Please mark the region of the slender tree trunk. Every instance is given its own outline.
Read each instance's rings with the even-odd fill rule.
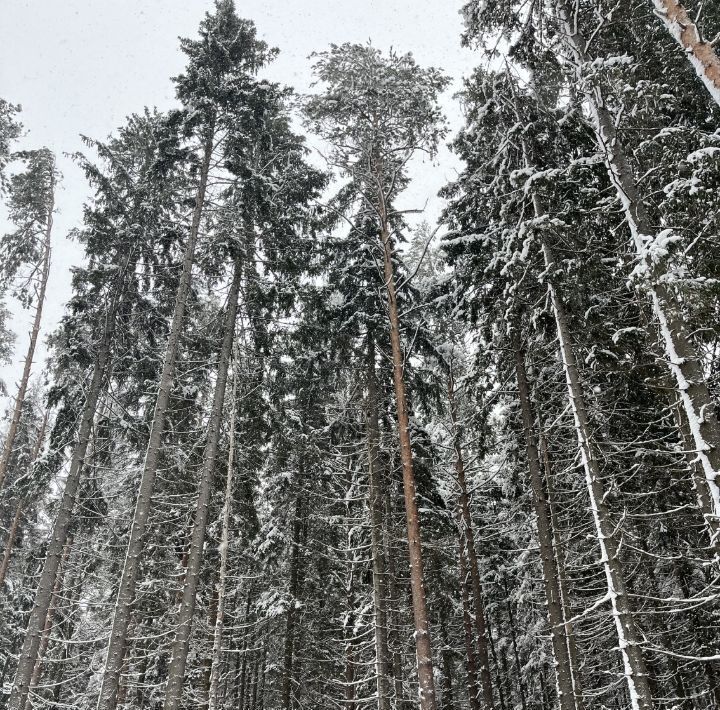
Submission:
[[[239,292],[242,272],[240,256],[235,261],[233,279],[228,296],[228,302],[223,327],[224,333],[217,370],[214,397],[209,423],[200,481],[183,594],[177,621],[178,625],[172,651],[172,658],[169,665],[164,710],[176,710],[181,702],[184,677],[197,589],[202,561],[210,500],[223,412],[228,372],[234,338]]]
[[[503,578],[503,585],[506,609],[508,616],[514,658],[516,666],[521,705],[523,710],[527,710],[526,693],[525,686],[522,677],[522,668],[517,641],[517,633],[514,616],[512,612],[512,609],[506,575]]]
[[[443,666],[443,679],[442,710],[455,710],[453,667],[453,652],[448,642],[447,627],[447,623],[445,613],[441,611],[440,622],[440,628],[442,644],[442,650],[441,655]]]
[[[409,425],[409,417],[404,378],[404,358],[400,338],[400,326],[392,252],[391,236],[387,225],[383,224],[380,236],[383,250],[385,284],[388,296],[388,307],[393,363],[394,384],[397,403],[397,414],[403,475],[404,494],[407,524],[410,572],[415,630],[415,640],[421,710],[436,710],[437,704],[434,683],[432,653],[423,569],[421,531],[416,495],[416,488]]]
[[[548,446],[538,419],[538,428],[543,459],[547,492],[547,499],[553,533],[554,560],[556,565],[561,607],[564,623],[564,634],[567,645],[569,662],[575,700],[576,710],[585,710],[580,671],[579,657],[573,625],[569,591],[567,587],[567,577],[564,559],[564,546],[560,534],[559,520],[557,515]]]
[[[191,226],[183,258],[182,271],[176,294],[171,326],[160,379],[158,392],[132,524],[116,601],[97,710],[115,710],[121,672],[123,665],[131,609],[135,596],[135,586],[143,545],[145,531],[150,509],[167,409],[174,380],[175,363],[184,322],[185,310],[191,281],[195,250],[205,199],[209,169],[213,148],[214,129],[210,128],[203,147],[203,157]]]
[[[373,564],[373,596],[375,615],[374,621],[377,683],[378,710],[390,710],[390,664],[388,638],[387,590],[387,572],[385,562],[383,539],[383,495],[381,487],[381,470],[379,458],[379,438],[378,397],[375,364],[375,352],[373,336],[369,332],[368,337],[367,372],[367,438],[369,470],[369,497],[371,520],[371,541]]]
[[[54,196],[55,180],[53,175],[50,185],[50,200],[48,206],[44,235],[42,267],[32,328],[30,334],[30,339],[24,362],[23,372],[19,383],[12,416],[0,458],[0,491],[4,484],[21,417],[31,373],[33,361],[41,325],[43,309],[50,272],[51,254],[51,238],[53,222]]]
[[[582,463],[585,470],[587,487],[607,582],[608,596],[611,603],[615,622],[628,690],[633,710],[651,710],[653,706],[647,669],[640,644],[641,637],[636,625],[625,583],[623,567],[618,555],[619,549],[615,525],[610,518],[606,503],[606,496],[588,415],[582,383],[562,301],[552,278],[555,262],[548,246],[543,243],[542,247],[547,270],[550,275],[549,288],[557,329],[560,352],[567,383],[569,400],[574,414],[575,426]]]
[[[388,599],[387,610],[388,634],[388,645],[392,662],[393,688],[396,708],[404,708],[410,704],[405,700],[403,679],[404,675],[403,661],[398,633],[399,624],[397,603],[399,598],[397,580],[396,558],[393,545],[394,536],[394,517],[391,491],[386,479],[384,494],[384,517],[383,534],[385,545],[385,563],[387,571],[387,587]]]
[[[478,683],[477,663],[473,624],[470,609],[470,600],[467,567],[465,537],[461,535],[459,543],[459,567],[463,614],[463,624],[466,654],[467,687],[471,710],[480,710],[481,706],[479,698],[480,694]]]
[[[289,582],[289,604],[286,616],[286,623],[284,641],[281,696],[281,707],[285,710],[292,710],[293,704],[293,694],[292,689],[294,676],[293,667],[295,651],[295,640],[296,606],[299,590],[300,539],[302,507],[299,493],[295,505],[292,536],[292,547],[290,559]]]
[[[453,433],[453,444],[455,455],[455,469],[459,490],[459,509],[461,521],[461,530],[466,548],[472,593],[474,624],[477,637],[477,654],[482,690],[483,704],[487,710],[494,708],[493,691],[488,650],[488,638],[485,626],[485,612],[482,587],[476,550],[465,471],[461,437],[461,429],[458,422],[454,388],[454,379],[451,371],[448,377],[448,395]]]
[[[653,0],[655,12],[660,18],[671,35],[679,44],[695,70],[698,76],[702,80],[714,101],[720,106],[720,58],[716,53],[712,42],[704,41],[696,24],[691,20],[685,7],[676,0]]]
[[[494,641],[493,640],[490,616],[488,615],[485,622],[486,627],[488,631],[488,641],[490,650],[496,671],[496,684],[498,695],[499,704],[501,710],[507,710],[505,699],[505,692],[503,688],[503,675],[501,672],[501,668]],[[508,695],[510,700],[511,693],[508,688]]]
[[[238,358],[236,353],[233,365],[233,379],[230,414],[229,446],[225,487],[224,501],[221,517],[222,522],[221,539],[219,550],[220,554],[220,566],[218,575],[217,594],[217,612],[214,625],[209,696],[209,710],[217,710],[220,704],[219,699],[219,687],[222,662],[222,642],[225,612],[228,553],[230,538],[230,524],[234,469],[236,421],[237,407]]]
[[[24,505],[24,500],[19,500],[16,505],[15,512],[8,532],[8,536],[0,565],[0,589],[2,588],[8,571],[11,555],[16,537]]]
[[[93,422],[110,357],[118,303],[124,289],[119,285],[112,297],[112,301],[106,314],[101,340],[99,344],[85,401],[67,478],[52,531],[49,537],[48,548],[38,582],[34,604],[28,620],[25,637],[19,657],[14,683],[8,703],[8,710],[23,710],[28,696],[29,686],[51,601],[53,589],[64,547],[81,478],[82,468],[90,438]],[[122,271],[126,272],[131,265],[129,257]]]
[[[654,237],[645,204],[639,193],[636,179],[601,88],[592,84],[587,91],[587,100],[593,115],[598,145],[604,156],[609,176],[622,204],[637,254],[644,272],[644,284],[648,290],[666,352],[667,363],[676,381],[679,394],[686,412],[699,460],[702,464],[712,506],[703,511],[710,533],[714,537],[711,521],[720,519],[720,423],[717,416],[715,402],[708,389],[701,360],[690,338],[681,309],[674,294],[663,278],[661,265],[647,247]],[[565,41],[579,69],[590,60],[587,50],[587,41],[579,32],[574,15],[566,0],[558,0],[559,14],[564,27]]]
[[[33,671],[30,682],[30,694],[36,689],[42,673],[43,663],[43,659],[48,647],[50,639],[50,634],[53,627],[54,619],[58,606],[60,593],[62,588],[64,571],[72,544],[72,537],[70,534],[65,543],[61,559],[60,567],[55,582],[53,590],[51,604],[46,619],[38,652],[38,656]],[[25,706],[25,710],[31,710],[33,704],[29,696]]]
[[[519,335],[516,330],[513,336],[513,347],[523,426],[537,528],[545,595],[547,602],[547,614],[550,627],[558,696],[561,710],[575,710],[575,695],[566,639],[563,631],[565,627],[561,603],[561,596],[553,546],[553,536],[552,523],[548,503],[544,490],[537,446],[533,430],[533,425],[535,420],[530,397],[530,387],[526,376],[525,356],[520,343]]]
[[[17,534],[19,524],[26,501],[21,499],[17,502],[15,511],[8,534],[8,536],[0,565],[0,590],[2,587],[8,571],[12,553]],[[46,407],[43,417],[31,455],[29,465],[32,466],[36,461],[44,443],[45,434],[49,415],[49,411]]]

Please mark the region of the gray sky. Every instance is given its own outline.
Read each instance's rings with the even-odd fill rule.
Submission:
[[[184,57],[178,49],[177,36],[195,36],[200,19],[212,6],[212,0],[3,0],[0,40],[0,96],[23,107],[21,118],[27,132],[22,148],[46,146],[56,152],[63,179],[56,201],[53,265],[43,333],[48,334],[57,323],[70,292],[70,267],[83,259],[78,247],[64,238],[69,230],[80,223],[82,205],[89,193],[81,172],[63,154],[84,149],[79,134],[103,139],[123,122],[125,116],[147,105],[165,109],[175,104],[170,77],[182,71]],[[371,41],[378,48],[413,52],[420,66],[437,65],[455,80],[443,101],[452,131],[460,127],[460,111],[450,96],[460,87],[460,80],[481,58],[460,46],[460,0],[237,0],[238,13],[256,22],[261,38],[282,50],[279,57],[263,75],[294,87],[301,93],[309,92],[311,79],[309,55],[334,43]],[[435,196],[439,188],[455,175],[457,160],[445,149],[432,164],[428,161],[413,166],[414,182],[405,197],[406,207],[421,208],[427,203],[425,219],[435,221],[442,204]],[[27,343],[28,314],[19,314],[13,326],[18,335],[14,364],[0,370],[12,393]],[[46,350],[40,347],[33,372],[41,371]]]

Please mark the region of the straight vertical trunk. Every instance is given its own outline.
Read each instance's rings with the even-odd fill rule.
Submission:
[[[47,615],[38,652],[38,656],[33,671],[30,682],[30,694],[36,689],[42,673],[43,663],[43,658],[47,650],[50,639],[50,634],[52,629],[62,587],[64,572],[63,568],[66,564],[72,544],[72,536],[68,536],[63,551],[59,571],[54,585],[50,609]],[[25,708],[31,710],[33,704],[28,696]]]
[[[494,701],[488,649],[488,636],[485,624],[485,612],[482,587],[476,550],[465,471],[460,429],[457,419],[457,408],[454,391],[454,379],[451,372],[448,377],[448,395],[453,433],[453,444],[455,455],[455,469],[459,490],[459,509],[461,521],[461,530],[466,549],[472,592],[474,626],[477,636],[477,654],[482,690],[483,704],[487,710],[494,708]]]
[[[538,428],[544,467],[547,492],[547,498],[553,534],[553,545],[562,612],[564,623],[564,632],[567,648],[576,706],[577,710],[584,710],[584,703],[581,680],[579,658],[573,624],[569,592],[567,588],[567,577],[564,559],[564,546],[560,534],[560,528],[556,509],[551,467],[547,442],[542,432],[541,426],[538,420]]]
[[[471,710],[480,710],[481,706],[479,699],[480,695],[477,674],[477,664],[473,625],[470,609],[470,597],[468,588],[466,550],[467,549],[462,534],[459,543],[459,566],[461,590],[463,613],[463,624],[466,654],[467,687]]]
[[[373,336],[369,332],[368,337],[367,372],[367,435],[369,478],[369,497],[371,520],[371,541],[373,565],[373,596],[375,615],[374,623],[375,639],[378,710],[390,710],[390,665],[388,640],[387,579],[383,541],[383,498],[381,486],[381,469],[379,459],[379,436],[378,400],[375,364],[375,352]]]
[[[576,706],[567,643],[563,633],[565,628],[561,602],[561,596],[553,546],[553,531],[549,508],[544,489],[537,445],[533,431],[534,416],[530,396],[530,390],[525,367],[525,356],[520,344],[519,336],[516,331],[513,336],[513,347],[524,434],[536,520],[545,594],[547,603],[547,614],[550,627],[558,696],[561,710],[575,710]]]
[[[171,326],[160,379],[158,392],[133,519],[115,606],[97,710],[115,710],[120,679],[126,648],[127,635],[132,605],[135,597],[135,586],[143,545],[145,531],[150,509],[167,409],[174,380],[175,364],[184,321],[186,304],[189,291],[197,239],[204,206],[210,162],[213,148],[214,131],[210,128],[203,147],[203,156],[190,231],[183,258],[182,271],[176,294]]]
[[[25,502],[24,500],[19,500],[16,505],[15,513],[12,520],[3,554],[2,562],[0,560],[0,589],[2,588],[8,569],[17,534],[18,528]],[[43,419],[40,427],[38,431],[37,436],[30,459],[29,464],[31,467],[36,461],[44,443],[45,434],[49,415],[49,410],[45,409]]]
[[[552,274],[555,267],[554,259],[546,244],[542,244],[547,271],[550,275],[549,288],[555,318],[561,356],[568,389],[568,395],[574,416],[579,449],[586,477],[586,482],[607,582],[608,596],[611,602],[632,710],[652,710],[653,704],[646,665],[640,645],[640,634],[635,621],[625,584],[623,567],[618,555],[619,550],[615,526],[611,519],[605,502],[606,496],[592,434],[582,384],[575,354],[570,337],[564,306],[557,288],[553,283]]]
[[[213,634],[208,710],[217,710],[220,704],[219,693],[220,676],[222,664],[222,643],[225,611],[226,593],[226,584],[228,560],[228,551],[230,539],[230,524],[234,468],[238,371],[239,361],[236,355],[233,365],[233,381],[231,399],[229,445],[223,509],[221,514],[222,526],[220,548],[220,566],[218,575],[217,594],[217,611]]]
[[[228,296],[227,308],[223,325],[223,337],[217,369],[214,397],[208,424],[207,441],[204,454],[187,566],[181,604],[177,620],[178,625],[172,651],[172,658],[169,666],[164,710],[176,710],[180,705],[197,589],[202,561],[214,470],[220,433],[229,365],[232,351],[242,270],[240,256],[235,259],[233,278]]]
[[[0,458],[0,491],[4,484],[22,413],[32,368],[33,360],[41,325],[43,309],[50,272],[51,252],[51,238],[53,222],[54,196],[55,179],[53,175],[50,186],[50,198],[47,214],[44,234],[42,267],[32,328],[30,334],[30,339],[24,362],[23,372],[19,383],[12,416]]]
[[[698,456],[704,471],[711,507],[703,512],[711,535],[715,541],[712,521],[720,521],[720,428],[714,400],[709,391],[700,357],[692,343],[682,311],[672,290],[662,279],[662,266],[647,248],[654,236],[645,205],[639,193],[636,179],[601,89],[598,85],[591,85],[586,94],[594,120],[597,143],[605,159],[608,173],[623,207],[637,255],[645,277],[643,283],[648,290],[654,314],[657,319],[662,340],[665,346],[667,364],[676,381],[678,392],[686,412]],[[564,27],[564,39],[579,69],[590,60],[587,51],[587,41],[579,32],[574,15],[566,0],[558,0],[559,15]]]
[[[293,523],[292,542],[289,576],[289,605],[286,616],[286,623],[283,656],[281,703],[282,710],[291,710],[293,706],[292,700],[293,670],[295,638],[296,604],[299,588],[299,565],[301,518],[301,507],[300,496],[296,500]]]
[[[526,693],[525,686],[522,677],[522,668],[517,641],[517,634],[515,622],[510,601],[509,591],[506,577],[504,575],[503,582],[505,597],[505,604],[509,622],[513,652],[516,668],[521,705],[523,710],[527,710]]]
[[[37,658],[42,635],[51,601],[53,589],[69,528],[81,478],[82,467],[90,438],[94,418],[111,354],[111,345],[114,332],[118,301],[124,289],[119,284],[106,314],[101,340],[97,351],[82,413],[78,433],[57,514],[49,539],[46,555],[37,585],[35,600],[29,617],[22,648],[19,655],[15,678],[8,704],[8,710],[23,710],[27,699],[31,677]],[[129,257],[120,275],[132,268]]]
[[[436,710],[437,704],[434,683],[432,652],[424,580],[421,536],[409,425],[409,417],[404,378],[404,360],[400,337],[400,327],[390,233],[387,225],[383,224],[380,236],[383,250],[385,284],[388,296],[388,306],[393,363],[393,372],[403,476],[404,497],[406,514],[415,635],[415,640],[421,710]]]
[[[685,7],[676,0],[653,0],[655,12],[662,21],[671,35],[679,44],[695,70],[699,78],[703,81],[713,100],[720,106],[720,58],[716,53],[711,42],[704,41],[696,24],[691,20]]]

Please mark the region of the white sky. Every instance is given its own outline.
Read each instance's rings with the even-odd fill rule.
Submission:
[[[184,57],[178,49],[177,36],[195,37],[200,20],[213,4],[210,0],[3,0],[0,34],[0,96],[23,107],[21,118],[27,133],[21,144],[25,148],[47,146],[56,153],[63,178],[56,200],[53,264],[42,334],[52,331],[70,293],[70,267],[83,259],[79,247],[64,238],[69,230],[80,223],[83,203],[89,193],[82,174],[64,154],[84,149],[79,134],[102,139],[124,122],[124,116],[152,105],[164,110],[176,104],[170,77],[182,71]],[[282,53],[263,75],[294,87],[301,94],[311,90],[310,53],[326,49],[330,43],[371,41],[378,48],[413,52],[420,66],[437,65],[455,80],[443,100],[452,131],[460,127],[460,111],[451,96],[480,57],[460,47],[461,20],[459,0],[236,0],[239,14],[256,22],[260,36]],[[426,162],[413,166],[414,181],[405,198],[406,207],[427,208],[423,218],[434,222],[442,205],[436,196],[440,187],[454,177],[458,161],[444,149],[433,164]],[[0,371],[12,394],[26,348],[29,314],[20,313],[12,327],[18,335],[14,362]],[[46,351],[43,345],[37,351],[34,373],[41,372]]]

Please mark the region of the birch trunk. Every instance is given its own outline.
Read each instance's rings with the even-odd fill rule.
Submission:
[[[114,333],[118,301],[123,289],[118,288],[108,309],[103,327],[103,332],[96,355],[91,378],[82,412],[78,433],[57,514],[49,539],[46,555],[37,585],[35,600],[28,621],[22,648],[19,655],[15,678],[8,704],[8,710],[23,710],[27,700],[32,673],[37,659],[41,638],[51,603],[52,593],[69,528],[81,478],[82,467],[86,454],[96,410],[111,356],[111,345]],[[129,257],[123,271],[132,271]]]
[[[676,0],[652,0],[656,15],[660,18],[671,35],[679,44],[695,70],[698,76],[702,80],[714,101],[720,106],[720,58],[715,52],[713,43],[704,41],[696,24],[691,20],[685,7]]]
[[[13,408],[13,412],[0,459],[0,489],[2,491],[20,422],[32,368],[33,360],[41,325],[43,309],[50,272],[51,254],[51,238],[53,222],[54,194],[55,179],[53,175],[50,182],[49,201],[44,234],[42,267],[35,310],[28,348],[25,357],[23,370]]]
[[[377,383],[376,379],[374,342],[372,334],[368,334],[367,375],[367,435],[369,478],[369,497],[371,520],[371,541],[373,564],[373,597],[375,614],[374,625],[375,637],[378,710],[390,710],[390,667],[388,637],[387,590],[387,576],[383,540],[383,496],[381,486],[381,471],[379,459],[379,428]]]
[[[207,441],[204,453],[186,574],[177,622],[177,627],[168,674],[164,710],[176,710],[181,702],[186,663],[204,547],[209,507],[224,405],[229,365],[232,352],[242,271],[240,256],[235,259],[233,279],[229,290],[227,308],[223,325],[223,337],[217,369],[214,397],[208,424]]]
[[[552,524],[548,503],[544,490],[537,445],[533,431],[534,416],[530,396],[530,390],[525,367],[525,356],[519,341],[519,335],[515,331],[513,346],[524,434],[536,520],[545,594],[547,602],[547,615],[550,626],[557,690],[561,710],[576,710],[575,695],[567,643],[564,632],[565,627],[561,602],[561,596],[554,551]]]
[[[228,551],[230,539],[230,521],[231,513],[234,467],[237,397],[238,360],[236,355],[233,366],[233,381],[231,399],[229,445],[223,509],[221,514],[222,526],[220,548],[220,564],[217,589],[217,614],[214,624],[208,710],[218,710],[220,704],[219,691],[220,677],[222,662],[222,642],[224,622],[226,595],[226,584],[228,561]]]
[[[451,371],[448,377],[448,394],[450,414],[453,431],[453,444],[455,455],[455,469],[459,490],[459,499],[458,504],[461,522],[461,530],[466,550],[472,593],[474,627],[477,638],[477,655],[482,692],[483,704],[487,710],[494,708],[493,690],[488,649],[488,636],[485,624],[485,611],[482,587],[476,550],[465,471],[460,429],[457,418],[457,409],[454,390],[454,379]]]
[[[393,252],[389,227],[384,220],[380,235],[383,254],[385,285],[388,297],[388,307],[393,364],[393,372],[403,477],[403,482],[407,527],[416,652],[421,710],[436,710],[437,704],[434,682],[432,653],[424,579],[420,523],[416,495],[416,489],[409,426],[409,416],[404,377],[404,360],[400,337],[400,324],[397,300],[394,268],[392,258]]]
[[[203,156],[190,231],[183,258],[182,271],[176,294],[171,326],[160,379],[158,392],[132,524],[116,601],[97,710],[116,710],[120,677],[124,660],[131,609],[134,600],[136,579],[143,548],[144,535],[150,510],[167,408],[174,379],[175,363],[182,331],[196,245],[205,199],[209,169],[213,147],[214,132],[211,128],[203,146]]]
[[[702,464],[712,506],[702,511],[714,542],[713,520],[720,520],[720,427],[714,401],[709,391],[701,361],[691,340],[677,299],[667,284],[662,281],[662,269],[648,247],[654,237],[644,201],[640,197],[635,176],[600,87],[592,84],[585,93],[593,116],[597,141],[606,163],[608,174],[623,207],[640,265],[645,273],[645,284],[648,289],[654,314],[658,322],[669,368],[675,379],[695,444],[697,456]],[[566,0],[558,0],[558,10],[564,29],[564,40],[574,59],[580,76],[584,65],[590,61],[586,48],[588,42],[580,33],[576,25],[576,20]]]

